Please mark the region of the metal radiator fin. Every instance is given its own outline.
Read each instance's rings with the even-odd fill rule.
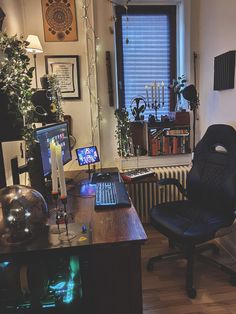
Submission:
[[[161,203],[169,201],[182,200],[184,199],[183,195],[180,193],[176,187],[170,185],[168,186],[158,186],[157,182],[149,182],[144,178],[143,182],[138,182],[132,181],[126,184],[128,192],[137,211],[142,222],[147,224],[149,221],[149,217],[148,213],[148,209]],[[191,168],[191,165],[184,166],[158,167],[151,169],[155,171],[158,180],[166,178],[174,178],[178,179],[185,189],[186,187],[186,181],[187,175]]]

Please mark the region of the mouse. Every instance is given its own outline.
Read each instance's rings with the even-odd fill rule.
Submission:
[[[96,176],[96,178],[100,180],[105,180],[103,181],[110,179],[111,179],[111,177],[110,173],[98,173]]]

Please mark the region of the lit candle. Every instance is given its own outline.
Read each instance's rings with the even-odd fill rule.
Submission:
[[[145,85],[146,92],[147,104],[149,104],[149,96],[148,89],[148,85]]]
[[[61,199],[65,199],[67,196],[67,194],[65,180],[64,172],[62,158],[62,149],[60,145],[56,145],[56,159],[58,171],[59,180],[60,188]]]
[[[58,185],[57,172],[56,155],[56,146],[54,142],[52,142],[50,143],[50,147],[51,165],[51,170],[52,188],[52,194],[58,194]]]
[[[158,94],[158,104],[160,104],[160,83],[157,84]]]
[[[164,82],[163,80],[161,84],[162,88],[162,104],[164,107]]]
[[[155,79],[154,83],[154,87],[155,99],[155,104],[157,101],[157,84]]]

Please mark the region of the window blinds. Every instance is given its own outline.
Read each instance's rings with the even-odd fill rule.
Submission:
[[[121,20],[122,24],[122,34],[123,60],[124,100],[126,109],[129,113],[130,119],[133,120],[134,118],[131,113],[130,107],[132,99],[136,97],[143,96],[147,100],[147,90],[148,92],[149,104],[150,108],[147,107],[144,116],[147,121],[149,114],[156,114],[151,104],[155,103],[155,93],[153,87],[153,98],[151,91],[151,86],[156,80],[156,84],[164,82],[164,107],[162,103],[162,90],[160,86],[161,105],[157,112],[159,120],[161,115],[165,115],[168,114],[170,105],[170,92],[168,88],[171,79],[171,46],[170,17],[166,14],[155,14],[151,15],[141,14],[135,15],[128,15],[128,22],[126,15],[123,15]]]

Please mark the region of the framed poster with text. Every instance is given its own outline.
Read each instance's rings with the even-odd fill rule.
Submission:
[[[79,69],[79,56],[74,55],[70,55],[62,56],[55,55],[51,56],[45,56],[46,74],[54,74],[57,76],[61,90],[62,95],[63,99],[80,99],[80,92]]]
[[[75,0],[41,0],[42,5],[42,9],[44,30],[45,42],[78,41],[77,29],[76,14],[75,4]]]

